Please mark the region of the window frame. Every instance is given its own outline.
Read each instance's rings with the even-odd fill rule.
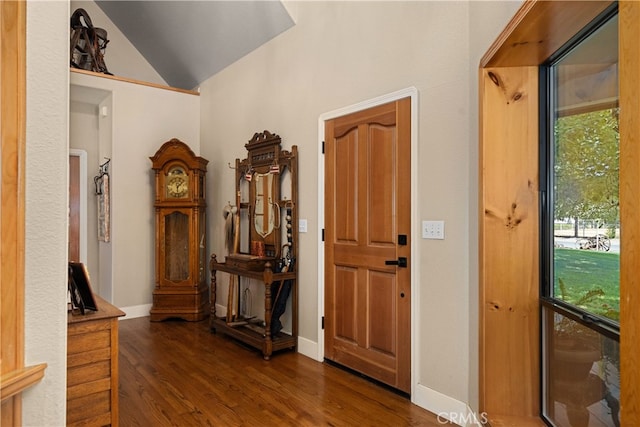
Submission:
[[[540,137],[539,156],[540,170],[539,174],[540,196],[539,202],[540,210],[540,294],[541,310],[546,307],[587,327],[609,338],[620,341],[620,329],[619,322],[588,312],[552,296],[554,277],[554,238],[553,234],[554,212],[553,186],[554,182],[554,118],[555,94],[553,67],[569,54],[576,47],[618,14],[618,4],[614,3],[592,21],[554,53],[539,67],[539,133]]]
[[[557,93],[555,83],[554,66],[571,53],[574,48],[578,46],[612,19],[619,15],[618,4],[614,2],[579,32],[571,38],[538,67],[539,87],[539,130],[539,235],[540,323],[540,372],[540,417],[547,426],[556,425],[547,417],[545,401],[549,394],[548,374],[550,353],[554,349],[549,344],[549,332],[553,325],[548,324],[550,317],[558,314],[594,331],[600,335],[617,342],[620,346],[620,322],[590,312],[553,296],[555,279],[554,262],[555,250],[554,227],[555,194],[554,189],[554,181],[555,143],[554,130],[556,118]],[[618,100],[617,107],[621,106]],[[621,299],[621,294],[617,297]]]

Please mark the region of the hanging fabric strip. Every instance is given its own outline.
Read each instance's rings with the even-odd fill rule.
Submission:
[[[110,240],[110,188],[109,175],[106,173],[99,178],[101,192],[97,195],[98,211],[98,241],[109,242]]]
[[[99,165],[99,175],[94,177],[95,191],[97,198],[98,226],[98,241],[109,242],[110,240],[110,189],[109,166],[111,159],[109,158],[105,158],[106,160],[103,164]]]

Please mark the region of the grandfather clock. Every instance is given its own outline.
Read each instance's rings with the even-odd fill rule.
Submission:
[[[206,256],[206,238],[205,233],[206,221],[205,178],[208,161],[201,157],[196,156],[186,144],[174,138],[162,145],[151,159],[155,176],[155,247],[156,281],[153,293],[153,305],[150,313],[151,321],[160,321],[170,318],[179,318],[190,321],[200,321],[208,315],[209,309],[208,285],[205,280]]]

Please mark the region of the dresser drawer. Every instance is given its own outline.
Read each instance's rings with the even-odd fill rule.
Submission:
[[[87,364],[72,368],[68,368],[67,375],[67,387],[69,388],[82,383],[90,383],[105,378],[110,378],[111,374],[111,360],[105,360],[103,361]]]
[[[104,329],[96,332],[76,334],[69,334],[67,348],[67,354],[71,355],[99,349],[109,348],[111,345],[111,333],[110,329]]]
[[[110,424],[111,400],[111,394],[109,390],[91,394],[72,399],[67,402],[67,423],[72,424],[84,420],[102,416],[103,418],[106,414],[107,420],[106,424]]]

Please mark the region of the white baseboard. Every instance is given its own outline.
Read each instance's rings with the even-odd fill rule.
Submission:
[[[152,308],[152,304],[144,304],[142,305],[133,306],[127,307],[118,307],[123,311],[127,314],[119,319],[121,320],[149,316],[151,308]]]
[[[433,413],[437,416],[437,420],[443,424],[450,422],[460,426],[467,427],[475,426],[482,427],[483,425],[478,419],[478,417],[469,406],[465,403],[420,384],[415,386],[415,392],[411,399],[413,403]]]
[[[216,303],[215,307],[216,309],[216,317],[219,317],[226,316],[226,312],[227,312],[226,306],[222,306],[222,305]]]
[[[298,336],[297,351],[302,354],[317,361],[322,362],[322,359],[318,360],[317,356],[318,352],[318,343],[310,340],[303,337]]]

